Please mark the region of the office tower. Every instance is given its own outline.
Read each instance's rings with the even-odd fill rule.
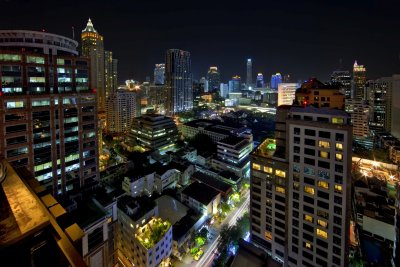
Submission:
[[[353,136],[355,139],[358,138],[364,139],[370,136],[369,126],[370,108],[366,101],[362,100],[352,99],[346,99],[345,106],[345,111],[351,115],[351,120],[353,127]]]
[[[208,80],[204,77],[202,77],[199,82],[203,89],[203,92],[207,92],[209,91],[208,88]]]
[[[397,104],[392,95],[397,93],[397,90],[400,90],[400,87],[395,87],[396,83],[396,79],[398,80],[399,75],[394,75],[391,77],[383,77],[376,80],[369,80],[366,85],[367,99],[369,104],[371,108],[370,121],[370,128],[373,130],[390,132],[392,129],[392,113],[392,106]]]
[[[278,89],[278,86],[281,82],[282,84],[282,77],[280,73],[276,73],[271,76],[271,81],[270,88],[274,89]]]
[[[118,76],[117,78],[118,72],[118,68],[117,70],[118,64],[118,60],[114,58],[113,57],[113,53],[110,51],[106,51],[104,52],[104,56],[105,62],[104,60],[104,65],[105,71],[104,69],[105,79],[105,86],[106,98],[112,94],[118,87]]]
[[[366,68],[362,65],[358,65],[357,61],[355,61],[353,68],[352,90],[352,98],[366,100],[365,92],[366,76]]]
[[[395,114],[400,114],[400,74],[396,74],[391,77],[393,78],[392,85],[393,89],[392,90],[392,97],[391,104],[392,102],[391,113],[393,114],[391,117],[391,131],[392,135],[399,139],[400,139],[400,116],[395,116]]]
[[[339,88],[329,84],[325,84],[314,78],[303,83],[300,88],[296,91],[295,98],[295,104],[305,106],[311,105],[315,107],[325,107],[341,109],[343,110],[345,106],[345,96],[341,93]]]
[[[220,87],[220,73],[217,67],[213,66],[215,67],[210,67],[207,74],[208,85],[209,87],[209,91],[213,91],[217,90],[218,91]]]
[[[133,120],[129,135],[129,139],[139,145],[149,150],[160,150],[167,149],[173,147],[178,139],[178,130],[176,124],[172,118],[157,114],[146,114]]]
[[[105,70],[104,66],[105,62],[104,58],[105,58],[103,37],[94,29],[93,24],[89,18],[86,27],[82,31],[81,37],[82,47],[82,55],[86,57],[90,58],[90,70],[91,86],[96,89],[96,98],[98,107],[98,111],[101,112],[105,110],[106,91],[105,90]]]
[[[256,82],[256,88],[260,88],[264,87],[264,82],[263,75],[262,73],[258,73],[257,75]]]
[[[341,89],[346,98],[351,98],[352,80],[351,73],[348,71],[342,71],[338,70],[340,71],[334,71],[331,75],[331,79],[330,81],[332,85],[339,86]]]
[[[247,59],[246,72],[246,84],[247,88],[252,86],[253,82],[252,77],[252,59],[248,58],[250,59]]]
[[[142,108],[146,108],[148,110],[150,109],[156,113],[161,114],[165,114],[165,107],[167,96],[166,88],[162,85],[143,84],[140,86],[141,90],[141,97],[142,99],[146,99],[146,103],[145,107],[142,103]]]
[[[178,113],[191,110],[193,106],[192,78],[191,67],[190,53],[189,52],[177,49],[169,49],[166,53],[166,62],[165,83],[167,91],[167,95],[166,114],[171,116]]]
[[[228,84],[221,83],[220,86],[220,95],[221,97],[226,98],[229,96],[229,88]]]
[[[237,75],[232,77],[232,81],[231,79],[228,84],[229,88],[229,93],[240,92],[241,90],[241,77]]]
[[[164,85],[165,71],[165,64],[161,63],[155,65],[154,74],[154,84],[157,85]]]
[[[271,254],[273,258],[283,262],[285,266],[348,266],[349,221],[351,204],[350,199],[350,184],[352,129],[349,115],[344,111],[326,108],[302,107],[293,107],[283,106],[277,110],[276,127],[276,151],[270,140],[266,140],[252,153],[251,160],[251,236],[251,241]]]
[[[295,100],[295,95],[296,91],[300,86],[300,84],[296,83],[280,83],[278,86],[278,106],[283,105],[292,105],[294,100]]]
[[[118,133],[125,133],[130,130],[133,119],[141,115],[140,94],[139,89],[129,89],[122,87],[115,91],[112,95],[107,98],[106,103],[107,110],[106,115],[106,131],[113,134]]]
[[[98,152],[96,135],[97,129],[97,111],[95,90],[90,89],[89,72],[90,67],[88,59],[79,57],[76,49],[78,45],[76,41],[62,36],[41,32],[15,30],[17,31],[0,31],[0,37],[3,41],[0,45],[1,89],[0,106],[0,119],[1,131],[0,154],[7,158],[15,167],[26,166],[39,182],[50,189],[56,195],[92,182],[98,179]],[[17,42],[7,36],[15,36]]]

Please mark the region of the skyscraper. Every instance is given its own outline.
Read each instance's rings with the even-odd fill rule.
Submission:
[[[232,81],[231,79],[228,84],[229,86],[229,93],[238,92],[242,91],[241,90],[241,77],[237,75],[232,77]]]
[[[160,63],[155,65],[154,74],[154,84],[157,85],[164,85],[165,73],[165,65],[164,63]]]
[[[252,77],[252,59],[248,58],[250,59],[247,59],[247,66],[246,64],[247,69],[246,84],[247,88],[248,87],[252,86],[253,82]]]
[[[264,82],[263,75],[262,73],[258,73],[257,75],[256,82],[256,88],[260,88],[264,87]]]
[[[263,143],[251,154],[251,207],[250,212],[251,220],[251,241],[271,253],[272,257],[284,263],[284,266],[348,266],[349,222],[351,202],[350,197],[350,187],[352,128],[348,114],[344,111],[326,108],[302,107],[293,107],[283,106],[277,110],[276,128],[276,149],[267,141]]]
[[[92,87],[96,89],[97,94],[96,95],[98,108],[99,112],[105,111],[106,90],[105,77],[105,62],[104,57],[105,59],[103,36],[100,35],[94,28],[90,18],[89,19],[86,26],[82,31],[81,37],[82,41],[82,55],[90,58],[91,81]]]
[[[342,71],[338,70],[340,71],[334,71],[331,75],[331,81],[332,85],[339,86],[341,89],[346,98],[351,98],[352,80],[351,73],[348,71]]]
[[[215,66],[211,67],[210,67],[207,74],[208,85],[209,87],[209,91],[219,90],[220,84],[220,73],[217,67]]]
[[[78,43],[71,39],[50,33],[30,31],[0,31],[0,39],[4,40],[0,45],[1,92],[0,101],[0,125],[2,125],[0,132],[0,153],[17,168],[24,165],[41,184],[52,191],[54,195],[63,194],[70,190],[79,188],[92,183],[99,179],[98,166],[97,111],[95,90],[90,88],[89,60],[84,57],[79,57],[77,49]],[[12,41],[7,36],[14,36],[18,42]]]
[[[110,51],[105,51],[104,54],[105,63],[104,61],[105,73],[105,85],[106,97],[110,96],[118,87],[118,79],[117,81],[118,69],[117,71],[118,60],[114,58],[113,57],[113,53]]]
[[[202,86],[203,90],[203,92],[207,92],[209,91],[208,88],[208,80],[204,77],[202,77],[199,82]]]
[[[166,114],[171,116],[178,113],[190,110],[193,108],[193,99],[192,80],[191,65],[190,54],[189,52],[177,49],[169,49],[166,53],[166,57],[165,78],[167,93],[167,97]]]
[[[366,68],[362,65],[358,65],[357,61],[355,61],[353,68],[352,92],[352,98],[366,100],[365,92],[366,78]]]
[[[276,73],[271,76],[271,82],[270,87],[273,89],[278,89],[278,86],[281,82],[282,84],[282,77],[280,73]]]

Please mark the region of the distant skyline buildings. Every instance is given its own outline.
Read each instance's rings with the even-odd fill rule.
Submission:
[[[165,81],[165,64],[163,63],[159,63],[161,64],[155,64],[154,75],[154,84],[157,85],[164,85]]]
[[[358,65],[357,60],[356,60],[353,66],[352,94],[352,98],[359,99],[364,99],[365,101],[365,95],[366,75],[366,69],[364,65]]]
[[[252,59],[250,58],[247,59],[246,70],[246,86],[248,87],[252,85],[253,84],[252,73]]]
[[[260,88],[264,87],[264,80],[263,75],[262,73],[258,73],[257,75],[256,82],[256,88]]]
[[[271,82],[270,87],[273,89],[278,89],[278,86],[281,82],[282,84],[282,77],[280,73],[276,73],[271,76]]]
[[[351,98],[352,80],[352,76],[350,72],[348,71],[340,70],[336,70],[338,71],[333,71],[330,78],[332,84],[340,87],[343,94],[345,94],[346,98]]]
[[[211,91],[218,90],[221,82],[220,73],[220,72],[216,66],[211,66],[209,69],[207,74],[208,86],[209,91]]]
[[[237,75],[235,76],[233,76],[231,80],[230,80],[228,84],[229,86],[229,91],[230,93],[235,92],[240,92],[241,90],[241,77]]]
[[[190,52],[177,49],[169,49],[166,53],[165,80],[165,84],[167,92],[166,114],[169,116],[175,115],[175,114],[193,109],[193,97],[192,80],[191,65]]]

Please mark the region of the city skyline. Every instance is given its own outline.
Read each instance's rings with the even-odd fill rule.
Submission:
[[[368,68],[367,76],[372,79],[393,74],[400,71],[399,49],[400,38],[391,34],[400,25],[400,21],[393,12],[399,4],[392,2],[390,10],[385,4],[374,1],[353,1],[349,3],[340,0],[336,4],[286,1],[282,3],[265,3],[254,1],[245,6],[229,4],[225,2],[214,3],[212,7],[192,4],[179,5],[181,1],[176,1],[176,5],[159,1],[114,5],[94,5],[93,1],[80,2],[78,10],[73,3],[59,3],[60,8],[56,17],[51,13],[51,9],[46,9],[47,2],[43,1],[39,4],[29,1],[0,1],[1,10],[13,10],[18,7],[21,15],[19,19],[15,20],[12,12],[5,12],[0,19],[3,29],[45,30],[48,32],[72,37],[71,27],[75,27],[75,40],[79,40],[79,35],[90,16],[96,28],[104,37],[105,46],[119,59],[119,82],[129,78],[145,81],[146,76],[152,76],[154,64],[162,62],[166,50],[173,48],[185,50],[191,52],[193,65],[193,77],[198,80],[205,75],[209,66],[218,66],[221,70],[222,80],[227,81],[236,74],[245,77],[247,57],[253,59],[253,80],[256,73],[261,72],[268,76],[274,72],[290,73],[293,81],[317,76],[320,80],[327,80],[332,71],[339,69],[341,64],[344,70],[350,70],[355,59]],[[226,20],[239,14],[238,20]],[[266,12],[269,10],[278,10],[281,12]],[[75,16],[68,16],[72,11]],[[48,18],[55,22],[48,23]],[[39,11],[43,16],[37,17]]]

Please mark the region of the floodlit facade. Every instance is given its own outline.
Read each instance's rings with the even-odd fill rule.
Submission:
[[[278,86],[281,82],[282,84],[282,77],[280,73],[276,73],[271,76],[271,80],[270,87],[273,89],[278,89]]]
[[[352,98],[366,100],[365,90],[366,80],[366,68],[362,65],[358,65],[357,61],[356,60],[353,66],[353,70],[352,91]]]
[[[246,86],[248,87],[252,86],[253,82],[252,75],[252,60],[250,57],[248,60],[247,58],[246,71]]]
[[[297,83],[280,83],[278,86],[278,106],[283,105],[292,105],[294,100],[295,100],[295,94],[298,87],[299,89],[300,85]]]
[[[173,116],[177,113],[188,111],[193,109],[193,95],[192,84],[191,61],[189,52],[177,49],[168,49],[166,55],[165,78],[165,84],[167,92],[166,114],[169,116]]]
[[[0,31],[0,62],[1,95],[0,100],[0,133],[1,138],[0,147],[0,153],[17,168],[23,166],[33,173],[36,179],[56,195],[90,184],[99,179],[98,169],[97,118],[96,93],[91,88],[90,77],[90,65],[87,58],[78,57],[77,42],[65,37],[49,33],[29,31]],[[12,35],[16,39],[9,39]]]
[[[369,126],[370,108],[366,101],[360,100],[350,99],[346,99],[346,102],[345,109],[351,116],[351,120],[353,127],[353,136],[359,138],[365,138],[369,136],[370,135]]]
[[[229,93],[240,92],[241,90],[241,77],[236,75],[232,77],[232,81],[231,79],[228,84],[229,88]]]

